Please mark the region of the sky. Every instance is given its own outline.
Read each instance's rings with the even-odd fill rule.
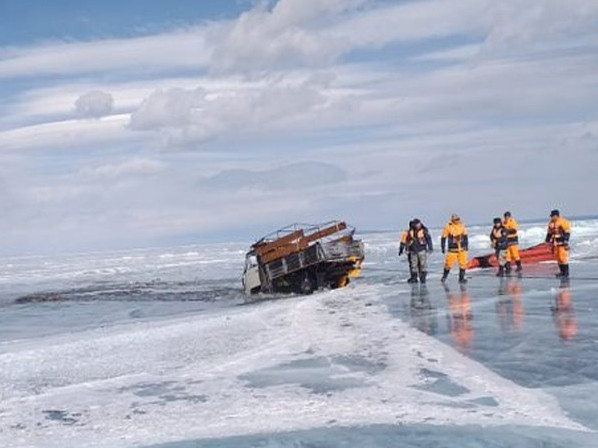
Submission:
[[[519,219],[547,218],[550,210],[558,207],[566,217],[598,213],[598,2],[591,0],[280,0],[274,1],[224,0],[0,0],[0,255],[13,256],[224,241],[252,241],[292,222],[318,223],[335,219],[345,220],[362,230],[400,230],[414,216],[431,226],[441,226],[454,211],[467,223],[488,223],[508,209]]]

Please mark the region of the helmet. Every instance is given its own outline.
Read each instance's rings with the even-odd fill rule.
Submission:
[[[451,221],[455,222],[460,220],[460,218],[457,214],[453,213],[451,216]]]
[[[419,219],[415,218],[414,220],[413,218],[412,224],[415,226],[421,223],[421,221]]]
[[[505,211],[503,216],[506,217],[510,217],[512,216],[510,211]]]
[[[493,220],[494,225],[495,224],[498,224],[502,222],[501,218],[497,217],[496,216]]]
[[[550,217],[556,216],[560,216],[560,213],[558,209],[553,209],[550,213]]]

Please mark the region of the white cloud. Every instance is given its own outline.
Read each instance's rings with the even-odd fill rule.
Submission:
[[[114,39],[86,42],[62,43],[48,43],[28,47],[0,48],[0,78],[25,77],[48,75],[69,75],[93,72],[106,72],[111,73],[115,71],[137,73],[157,72],[165,70],[197,69],[205,67],[212,51],[206,46],[203,36],[205,28],[178,31],[152,36],[123,39]]]
[[[240,85],[237,89],[209,96],[203,88],[189,89],[170,89],[166,91],[159,90],[150,95],[131,116],[130,127],[136,130],[167,130],[171,137],[193,140],[201,140],[230,131],[239,132],[254,130],[264,131],[280,123],[314,111],[325,104],[327,97],[320,91],[326,88],[329,78],[313,77],[296,82],[276,77],[267,80],[258,87]]]
[[[491,25],[485,40],[484,51],[500,56],[519,55],[549,51],[553,53],[560,50],[579,48],[589,48],[598,46],[598,2],[583,0],[572,0],[565,2],[558,0],[538,0],[524,7],[518,0],[510,0],[501,2],[495,2],[490,10]]]
[[[340,22],[329,30],[330,35],[347,42],[347,51],[358,48],[368,48],[375,49],[389,44],[452,36],[475,36],[487,30],[489,24],[488,9],[492,2],[485,0],[458,0],[454,1],[438,0],[427,0],[423,1],[404,2],[375,7],[362,13],[355,14]]]
[[[450,49],[425,53],[413,57],[414,60],[431,61],[437,61],[454,62],[475,60],[476,57],[480,55],[481,48],[481,44],[473,44],[469,45],[465,45],[456,47],[451,47]]]
[[[77,114],[82,117],[89,118],[99,118],[111,114],[114,101],[111,94],[98,90],[94,90],[80,96],[75,102],[75,109]]]
[[[157,35],[123,39],[111,39],[88,42],[50,43],[27,47],[0,48],[0,78],[118,71],[131,73],[211,69],[218,71],[272,70],[287,67],[314,67],[328,66],[354,50],[377,49],[386,45],[453,36],[485,40],[484,50],[487,55],[523,52],[543,48],[597,45],[598,39],[598,4],[584,0],[538,0],[524,9],[517,0],[494,2],[487,0],[431,0],[380,4],[365,0],[279,0],[270,10],[262,3],[233,21],[214,23]]]
[[[116,163],[104,164],[96,166],[88,166],[83,168],[79,171],[79,175],[86,180],[93,180],[97,179],[104,180],[113,180],[122,177],[127,177],[141,175],[155,174],[163,170],[166,164],[158,160],[145,159],[141,158],[136,158]]]
[[[93,121],[87,120],[68,120],[21,127],[0,132],[0,150],[20,150],[38,148],[46,148],[49,152],[72,147],[83,149],[96,144],[106,144],[125,141],[131,143],[138,142],[142,136],[131,136],[126,127],[128,115],[114,115]]]
[[[181,88],[174,88],[166,91],[158,90],[153,93],[146,99],[142,103],[137,110],[131,114],[130,125],[132,129],[140,130],[157,129],[172,127],[176,128],[185,127],[191,124],[193,120],[193,115],[198,113],[202,110],[205,103],[205,91],[200,88],[190,90],[186,90]]]
[[[67,118],[74,118],[73,103],[82,95],[87,92],[96,90],[106,92],[114,98],[113,113],[117,114],[130,113],[139,108],[140,103],[158,89],[165,90],[180,88],[192,90],[200,85],[212,94],[217,94],[237,89],[242,84],[246,86],[259,86],[259,81],[243,80],[238,76],[217,78],[196,75],[198,76],[176,76],[154,77],[150,79],[117,81],[110,81],[90,79],[81,80],[77,79],[71,79],[49,86],[33,88],[20,93],[12,98],[10,102],[10,115],[4,116],[0,115],[0,127],[15,127],[23,123],[30,124],[40,124]]]
[[[380,6],[366,0],[343,1],[339,0],[279,0],[271,10],[259,5],[233,21],[217,23],[150,36],[122,39],[111,39],[88,42],[50,43],[27,47],[0,48],[0,78],[48,75],[67,75],[95,72],[115,72],[143,73],[189,69],[210,69],[221,71],[270,70],[283,67],[312,66],[328,66],[350,51],[361,48],[376,48],[390,43],[410,41],[435,36],[466,33],[483,29],[486,21],[482,20],[488,2],[476,0],[459,0],[451,3],[439,0]]]
[[[362,0],[280,0],[269,10],[262,3],[250,11],[243,14],[230,25],[215,29],[210,36],[214,46],[214,50],[211,68],[220,71],[243,70],[260,70],[301,65],[316,66],[329,63],[335,60],[346,46],[342,39],[322,34],[322,28],[337,20],[339,16],[367,2]]]
[[[208,178],[202,179],[200,185],[219,190],[265,190],[276,191],[318,188],[342,182],[347,179],[347,173],[337,166],[329,163],[313,162],[303,162],[272,168],[274,169],[253,171],[244,169],[226,170]]]

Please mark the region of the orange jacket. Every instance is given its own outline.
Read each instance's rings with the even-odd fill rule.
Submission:
[[[552,243],[555,246],[564,246],[568,245],[571,229],[570,223],[566,219],[559,216],[555,216],[554,218],[549,221],[548,226],[547,233],[545,241],[548,243]]]
[[[448,240],[448,251],[455,252],[463,250],[468,251],[468,237],[466,228],[461,221],[454,222],[450,221],[443,230],[441,240],[441,246],[443,253]]]
[[[508,245],[518,244],[518,223],[513,217],[509,217],[503,220],[503,225],[508,231]]]

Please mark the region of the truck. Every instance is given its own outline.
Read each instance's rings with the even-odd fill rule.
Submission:
[[[246,255],[242,281],[243,287],[246,294],[290,292],[301,294],[310,294],[321,287],[334,289],[346,286],[352,278],[360,274],[364,257],[364,246],[362,241],[354,238],[355,228],[348,225],[343,221],[331,221],[316,225],[295,223],[280,229],[260,239],[252,245]]]

